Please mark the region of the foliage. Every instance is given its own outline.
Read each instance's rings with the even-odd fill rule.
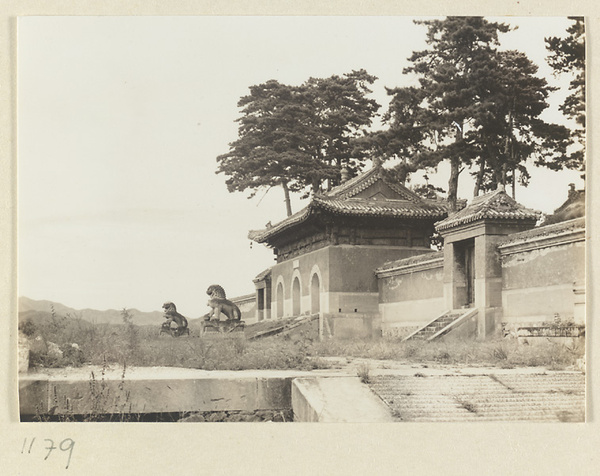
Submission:
[[[490,22],[481,17],[448,17],[443,20],[416,21],[428,28],[427,37],[428,49],[414,53],[408,60],[413,64],[406,68],[404,72],[417,74],[423,94],[422,110],[419,122],[421,126],[429,129],[433,143],[429,150],[423,151],[418,159],[419,163],[431,167],[443,160],[448,160],[452,166],[448,184],[448,199],[454,209],[456,206],[458,179],[462,167],[471,165],[477,153],[470,143],[474,134],[468,129],[478,118],[487,113],[485,97],[487,93],[487,77],[493,66],[494,47],[498,45],[498,33],[508,31],[510,27],[501,23]]]
[[[37,328],[33,322],[33,321],[30,320],[26,320],[22,322],[19,322],[18,328],[25,336],[30,337],[34,336],[37,330]]]
[[[539,116],[548,106],[546,99],[553,90],[544,79],[536,76],[538,68],[523,53],[516,51],[498,51],[499,34],[510,31],[509,25],[489,21],[481,17],[448,17],[442,20],[417,21],[416,23],[426,26],[428,49],[414,52],[408,60],[412,63],[404,71],[418,76],[420,88],[411,87],[388,89],[388,94],[392,96],[389,108],[383,118],[389,129],[370,135],[372,153],[397,159],[394,170],[400,183],[406,182],[407,175],[417,170],[435,169],[441,161],[449,161],[451,168],[448,184],[448,201],[456,208],[459,175],[466,168],[477,167],[473,174],[476,178],[474,194],[519,180],[522,185],[527,185],[530,176],[525,164],[530,157],[535,157],[537,165],[560,167],[568,142],[568,130],[564,127],[542,121]]]
[[[570,93],[566,98],[560,108],[565,116],[575,121],[577,126],[573,131],[571,137],[572,142],[580,145],[570,154],[558,164],[549,164],[557,167],[562,166],[583,171],[585,167],[585,158],[584,154],[585,146],[585,127],[586,123],[585,104],[586,99],[585,90],[585,22],[583,17],[569,17],[574,22],[567,30],[568,35],[564,38],[556,37],[545,38],[546,47],[549,52],[548,61],[557,74],[570,74],[572,78],[569,87]]]
[[[388,160],[396,162],[392,167],[387,169],[390,176],[394,181],[404,185],[408,178],[409,174],[416,171],[424,165],[420,160],[419,153],[426,150],[425,142],[428,137],[428,130],[423,124],[425,111],[421,104],[425,97],[423,88],[407,87],[401,88],[386,88],[387,94],[391,97],[388,109],[381,118],[383,123],[388,129],[373,132],[358,140],[356,144],[373,158],[377,158],[382,162]]]
[[[338,182],[343,166],[353,173],[360,169],[365,156],[357,146],[357,139],[363,135],[380,105],[366,96],[371,92],[369,86],[377,79],[362,69],[340,76],[335,75],[328,78],[311,78],[299,86],[284,85],[275,80],[250,87],[250,94],[241,98],[237,104],[242,110],[237,140],[231,143],[229,152],[217,157],[218,165],[217,173],[224,173],[227,177],[226,184],[230,192],[251,190],[250,198],[260,189],[266,187],[282,186],[284,190],[288,215],[292,213],[289,198],[289,191],[296,192],[309,188],[315,193],[319,191],[326,180],[330,186]]]
[[[486,98],[488,113],[478,117],[474,124],[478,133],[473,138],[473,144],[476,150],[479,167],[476,177],[475,196],[482,190],[496,189],[497,184],[516,184],[518,171],[521,184],[527,186],[530,176],[525,164],[530,157],[535,157],[535,165],[558,164],[566,152],[569,133],[566,127],[545,122],[539,117],[548,106],[547,98],[554,89],[550,87],[545,79],[537,77],[538,67],[523,53],[511,50],[496,53],[494,58],[495,66],[487,75],[488,89]]]

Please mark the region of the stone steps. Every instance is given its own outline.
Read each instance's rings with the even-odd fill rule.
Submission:
[[[585,409],[585,375],[578,373],[557,373],[549,375],[542,374],[516,375],[437,376],[376,376],[370,388],[388,404],[398,419],[402,421],[561,421],[584,421]]]
[[[431,337],[455,321],[464,314],[462,312],[454,311],[450,311],[445,313],[437,319],[429,324],[418,332],[410,337],[410,339],[421,340],[425,340]]]

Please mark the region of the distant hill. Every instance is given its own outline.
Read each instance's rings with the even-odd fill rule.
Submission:
[[[19,323],[30,322],[37,326],[41,326],[48,323],[52,322],[52,316],[51,312],[39,311],[31,309],[30,310],[19,313]],[[85,328],[93,327],[93,324],[89,321],[83,319],[79,320],[74,317],[67,317],[60,314],[56,314],[58,322],[64,323],[65,322],[78,320],[78,326]]]
[[[54,313],[58,316],[69,316],[82,319],[94,323],[102,323],[119,324],[123,322],[121,314],[121,310],[108,310],[102,311],[90,309],[85,309],[79,310],[71,308],[60,303],[44,300],[33,300],[26,297],[19,297],[19,314],[20,318],[27,318],[27,316],[46,314],[51,315],[53,307]],[[159,311],[147,312],[143,312],[136,309],[128,309],[133,318],[133,323],[139,325],[160,325],[164,320],[163,313]]]

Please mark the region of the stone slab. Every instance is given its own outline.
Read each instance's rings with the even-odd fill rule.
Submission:
[[[87,414],[152,413],[194,411],[219,411],[232,410],[243,411],[266,410],[278,410],[291,408],[291,376],[285,377],[261,378],[251,377],[215,378],[129,379],[60,379],[21,380],[19,384],[20,404],[20,413],[26,415],[34,415],[38,413],[65,414]]]
[[[327,378],[297,378],[292,381],[292,405],[295,421],[308,422],[351,422],[355,423],[364,422],[370,423],[377,422],[390,422],[394,420],[387,405],[356,377],[331,377]]]

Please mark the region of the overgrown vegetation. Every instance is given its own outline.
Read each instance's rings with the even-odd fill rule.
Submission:
[[[555,370],[564,369],[576,366],[577,360],[584,356],[584,343],[568,345],[545,339],[534,345],[522,345],[515,339],[506,339],[498,338],[483,342],[478,342],[471,340],[455,340],[432,342],[413,341],[403,342],[396,339],[386,339],[362,341],[351,341],[333,340],[315,343],[312,347],[313,354],[317,356],[340,356],[381,360],[389,360],[428,364],[470,366],[489,366],[507,368],[530,366],[546,366]]]
[[[217,370],[273,369],[311,369],[328,368],[333,365],[326,357],[360,358],[395,361],[428,365],[491,366],[505,368],[528,366],[542,366],[556,370],[576,367],[578,359],[584,356],[584,343],[567,345],[543,338],[538,339],[536,345],[525,345],[512,338],[498,338],[483,342],[468,340],[453,340],[434,342],[410,341],[406,343],[394,338],[342,340],[330,339],[319,341],[317,331],[318,322],[314,321],[289,333],[251,341],[243,333],[200,338],[198,330],[193,329],[190,337],[173,338],[165,335],[159,336],[157,327],[134,325],[123,310],[123,325],[93,324],[73,316],[65,317],[52,316],[41,322],[22,321],[20,328],[31,341],[30,363],[34,367],[61,367],[86,365],[153,366],[167,366]],[[368,368],[360,373],[368,378]],[[252,333],[252,326],[248,326],[246,334]]]
[[[210,338],[200,338],[198,330],[192,330],[190,337],[173,338],[165,335],[159,336],[158,327],[150,326],[138,326],[132,323],[128,312],[123,310],[123,325],[93,324],[78,318],[52,316],[36,323],[27,320],[22,322],[18,328],[30,339],[30,366],[35,367],[65,367],[69,366],[117,364],[123,366],[170,366],[196,368],[210,370],[279,369],[310,369],[328,367],[326,363],[312,354],[313,333],[299,331],[294,334],[255,341],[247,341],[244,335],[217,335]]]

